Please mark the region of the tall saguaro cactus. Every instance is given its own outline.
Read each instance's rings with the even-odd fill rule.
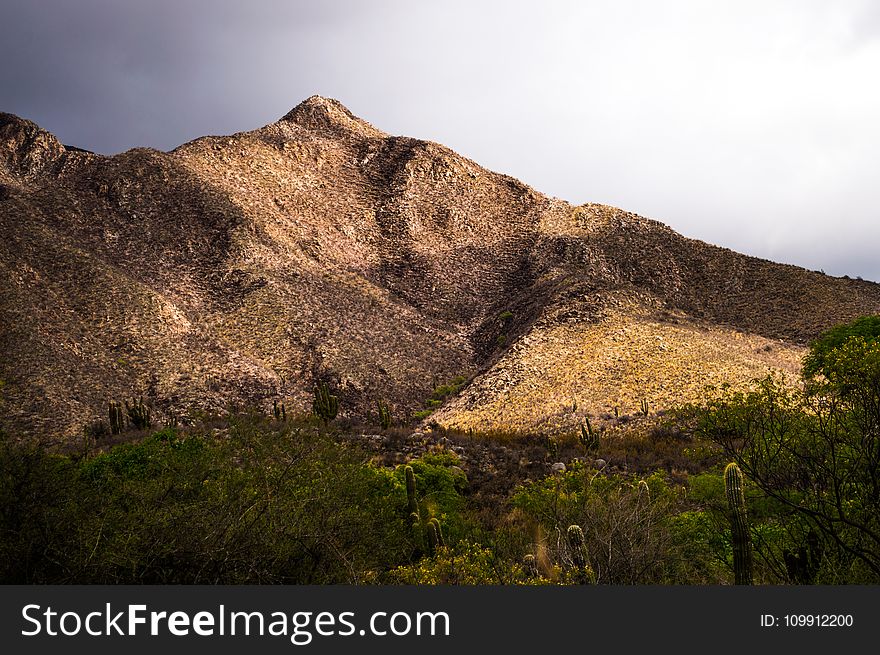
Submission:
[[[410,465],[405,465],[404,472],[410,526],[418,557],[424,554],[432,556],[436,553],[437,548],[446,546],[441,524],[438,518],[434,517],[426,518],[423,524],[416,493],[416,481],[414,471]]]
[[[125,426],[125,415],[123,411],[122,404],[115,400],[111,400],[108,407],[109,419],[111,434],[117,434],[121,433]]]
[[[735,585],[751,585],[753,580],[752,549],[745,504],[743,475],[736,463],[729,463],[724,470],[725,489],[728,503],[732,538],[734,567]]]
[[[377,410],[380,427],[384,430],[386,430],[391,426],[392,420],[390,409],[387,403],[380,399],[381,400],[377,400]]]
[[[433,531],[435,535],[437,546],[442,547],[446,546],[445,540],[443,534],[441,525],[439,521],[436,517],[432,517],[429,522],[432,527],[433,525]]]
[[[411,514],[419,515],[417,499],[416,498],[416,484],[414,472],[411,466],[407,465],[404,470],[405,476],[408,509]]]
[[[313,411],[316,416],[322,419],[326,423],[335,419],[338,411],[338,398],[330,393],[329,385],[324,381],[315,385],[314,390]]]
[[[590,564],[586,542],[582,528],[576,524],[568,527],[566,535],[573,562],[575,569],[575,578],[579,584],[595,584],[595,574]]]
[[[151,411],[144,403],[142,396],[140,399],[133,399],[130,405],[126,399],[125,404],[127,414],[132,424],[138,429],[145,429],[150,428],[152,424],[151,417]]]
[[[579,437],[580,443],[585,447],[585,455],[590,453],[590,451],[598,451],[600,444],[600,439],[598,433],[594,431],[588,417],[585,417],[584,421],[580,426],[580,433]]]

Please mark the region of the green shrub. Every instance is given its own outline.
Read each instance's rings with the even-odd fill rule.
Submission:
[[[434,454],[430,453],[410,462],[406,467],[398,467],[395,476],[405,488],[406,468],[412,469],[420,513],[426,523],[432,518],[437,518],[441,523],[445,531],[447,540],[454,540],[459,538],[469,530],[469,524],[464,516],[465,502],[463,495],[467,487],[467,478],[458,466],[459,460],[453,453],[446,452]],[[412,514],[412,508],[406,508],[406,515]]]
[[[817,339],[810,344],[810,352],[805,358],[803,364],[803,372],[806,378],[822,373],[827,375],[829,362],[826,361],[831,353],[842,346],[849,339],[853,337],[859,337],[868,342],[880,339],[880,315],[872,315],[859,318],[849,323],[836,326],[826,331]]]
[[[430,397],[425,401],[426,409],[412,412],[413,419],[419,420],[423,420],[432,414],[434,410],[440,407],[448,398],[457,394],[467,382],[467,378],[463,376],[457,376],[447,383],[439,385],[434,389]]]
[[[339,444],[312,422],[277,422],[248,415],[231,419],[223,439],[165,429],[135,444],[124,444],[78,462],[6,443],[0,454],[0,521],[4,534],[0,566],[3,582],[158,583],[352,583],[376,581],[382,572],[408,561],[411,549],[404,519],[406,490],[392,471],[369,465],[361,451]]]
[[[588,560],[592,562],[597,582],[604,584],[639,584],[668,582],[673,568],[670,563],[674,555],[669,523],[675,514],[680,494],[659,472],[642,480],[624,475],[607,475],[575,463],[566,472],[520,487],[514,495],[513,503],[527,522],[548,536],[546,546],[556,562],[571,557],[563,550],[569,525],[583,526]]]
[[[388,581],[395,584],[420,585],[486,585],[509,584],[534,584],[542,582],[539,578],[531,578],[519,563],[499,559],[491,549],[468,541],[461,541],[453,547],[440,547],[434,557],[424,558],[415,563],[399,567],[389,572]]]
[[[837,339],[820,339],[812,349],[804,370],[819,370],[823,374],[808,379],[804,391],[796,390],[771,376],[761,381],[755,392],[730,393],[710,403],[698,417],[697,433],[705,439],[719,444],[764,497],[765,506],[752,515],[758,535],[769,539],[765,546],[756,539],[755,546],[781,576],[793,583],[802,580],[859,583],[880,582],[880,515],[877,511],[877,436],[880,431],[880,339],[848,335],[842,342]],[[859,326],[872,328],[874,321],[859,321],[832,334],[839,335]],[[769,514],[763,521],[758,511]]]

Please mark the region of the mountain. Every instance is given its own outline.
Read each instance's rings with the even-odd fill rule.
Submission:
[[[831,324],[880,310],[880,286],[765,261],[685,238],[661,224],[612,207],[590,204],[577,207],[541,194],[511,177],[491,172],[437,143],[389,135],[356,117],[337,101],[313,96],[270,125],[249,132],[200,138],[167,153],[141,147],[111,157],[67,146],[28,120],[0,114],[0,427],[14,433],[69,440],[106,413],[108,400],[143,396],[159,420],[283,401],[290,412],[310,409],[313,381],[327,380],[340,396],[341,414],[363,418],[382,397],[398,418],[423,408],[433,389],[463,375],[470,383],[429,419],[460,429],[569,430],[583,414],[634,413],[643,398],[657,409],[698,397],[707,383],[743,384],[769,370],[796,373],[805,343]]]

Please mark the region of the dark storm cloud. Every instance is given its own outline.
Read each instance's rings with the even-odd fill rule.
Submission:
[[[619,0],[522,2],[448,0],[444,2],[382,1],[323,2],[170,0],[131,2],[100,0],[6,0],[0,26],[0,108],[35,120],[67,143],[111,154],[141,144],[168,150],[199,135],[252,129],[274,120],[313,92],[340,99],[354,112],[386,131],[439,141],[489,167],[518,177],[542,191],[573,202],[604,201],[664,221],[682,233],[752,254],[825,271],[880,280],[880,263],[874,252],[880,239],[880,188],[875,179],[880,166],[880,88],[873,81],[880,66],[880,13],[870,0],[686,1]]]
[[[298,70],[310,65],[305,51],[314,32],[332,29],[341,14],[355,21],[363,3],[334,4],[329,11],[323,3],[293,2],[241,2],[164,0],[138,3],[107,0],[6,2],[0,31],[0,57],[9,64],[0,69],[3,109],[33,119],[65,140],[108,154],[140,144],[168,149],[207,131],[237,131],[258,124],[247,124],[248,119],[274,120],[281,106],[259,106],[272,89],[283,90],[293,102],[314,92]]]

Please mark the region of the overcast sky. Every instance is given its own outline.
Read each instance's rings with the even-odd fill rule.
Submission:
[[[66,143],[110,154],[143,144],[166,150],[199,136],[249,130],[277,119],[302,100],[315,93],[339,99],[356,114],[388,132],[438,141],[488,167],[518,177],[538,190],[575,203],[604,202],[662,221],[685,235],[771,259],[880,282],[880,3],[869,0],[711,0],[451,1],[344,1],[220,0],[3,0],[0,27],[0,109],[34,120]]]

